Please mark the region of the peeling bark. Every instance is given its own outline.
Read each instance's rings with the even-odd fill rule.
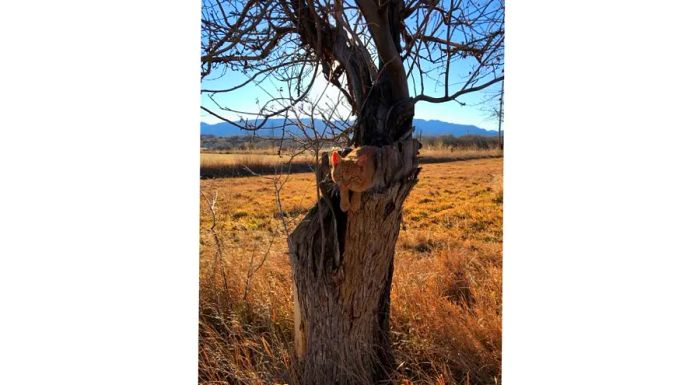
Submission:
[[[373,63],[366,47],[352,43],[343,31],[325,22],[303,1],[291,3],[302,41],[315,49],[328,80],[332,82],[343,71],[348,79],[348,95],[357,118],[354,124],[352,143],[356,146],[369,145],[380,147],[376,161],[377,166],[373,188],[362,193],[360,210],[345,213],[340,210],[338,191],[329,174],[328,154],[323,155],[318,177],[323,199],[315,205],[289,237],[289,247],[294,280],[295,322],[295,347],[301,370],[301,384],[308,385],[387,383],[395,367],[389,339],[389,313],[394,251],[400,228],[403,203],[416,182],[419,171],[417,157],[420,144],[412,138],[413,101],[409,98],[407,81],[400,55],[400,16],[404,1],[390,0],[383,7],[371,1],[361,0],[358,4],[369,25],[379,56],[378,67]]]
[[[374,188],[362,194],[362,203],[360,211],[344,213],[340,210],[338,194],[328,174],[328,154],[323,155],[323,165],[320,169],[324,199],[311,210],[290,236],[289,242],[295,286],[295,345],[302,369],[302,383],[306,385],[319,384],[373,384],[386,382],[394,368],[389,339],[389,297],[393,270],[394,250],[400,227],[403,203],[417,180],[418,170],[416,157],[419,144],[412,137],[396,144],[383,146],[378,156]]]

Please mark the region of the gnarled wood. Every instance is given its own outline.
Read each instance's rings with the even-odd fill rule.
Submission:
[[[320,171],[324,198],[308,214],[290,236],[289,242],[295,285],[295,344],[302,369],[302,383],[306,385],[319,384],[361,384],[380,383],[387,380],[394,366],[389,341],[389,296],[393,271],[394,248],[399,232],[403,202],[417,181],[418,170],[416,159],[418,142],[409,138],[396,144],[383,146],[377,158],[376,186],[362,194],[361,210],[344,214],[339,207],[337,192],[332,183],[328,183],[327,153]]]

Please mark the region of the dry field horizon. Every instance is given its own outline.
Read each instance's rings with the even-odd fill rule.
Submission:
[[[237,176],[249,176],[257,174],[292,173],[307,172],[312,171],[315,160],[311,152],[293,153],[289,151],[280,151],[274,147],[267,148],[222,150],[206,150],[200,152],[200,173],[202,178],[215,178]],[[498,148],[481,148],[470,146],[454,146],[438,144],[439,145],[426,145],[420,149],[419,158],[422,164],[447,162],[454,161],[487,158],[497,158],[503,156],[503,151]]]
[[[402,224],[395,255],[395,269],[391,295],[391,338],[397,366],[393,383],[398,384],[499,384],[501,375],[502,189],[502,157],[424,164],[418,182],[405,203]],[[313,174],[297,173],[280,178],[261,176],[201,179],[200,304],[199,380],[203,384],[294,384],[296,371],[293,360],[293,319],[290,266],[287,253],[286,235],[304,216],[316,199]],[[283,184],[277,200],[275,181]]]

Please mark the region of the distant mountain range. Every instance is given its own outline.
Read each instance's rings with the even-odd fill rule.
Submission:
[[[467,125],[450,123],[437,120],[433,120],[413,119],[416,135],[430,136],[449,135],[457,136],[470,135],[494,136],[498,135],[497,131],[488,130],[472,125]],[[253,135],[251,131],[243,130],[226,122],[214,124],[209,124],[202,122],[200,124],[200,135],[227,136],[244,136]],[[265,126],[255,133],[256,136],[277,137],[281,136],[281,129],[272,127],[279,127],[283,123],[283,119],[270,119],[266,122]],[[286,128],[292,131],[297,130],[296,127]],[[310,119],[306,119],[305,124],[310,123]],[[323,124],[316,120],[316,125]]]

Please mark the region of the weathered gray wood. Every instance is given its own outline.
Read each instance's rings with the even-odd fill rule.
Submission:
[[[371,384],[387,380],[394,366],[389,341],[389,295],[393,270],[394,250],[400,227],[403,203],[416,182],[419,170],[416,157],[419,143],[409,137],[395,144],[383,146],[377,158],[377,170],[374,187],[363,194],[361,208],[356,212],[343,213],[340,209],[337,193],[328,173],[328,155],[324,154],[320,174],[323,199],[306,216],[289,238],[290,255],[295,283],[295,344],[303,385],[350,384]]]

